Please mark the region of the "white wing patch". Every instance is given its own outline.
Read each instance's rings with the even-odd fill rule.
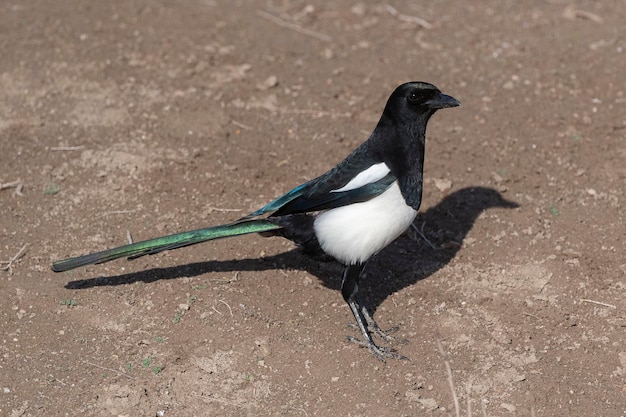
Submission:
[[[373,165],[364,171],[361,172],[357,175],[345,185],[338,189],[330,191],[332,192],[342,192],[351,190],[359,188],[371,183],[373,183],[385,177],[390,171],[387,165],[383,162]]]
[[[416,217],[417,211],[407,205],[396,181],[388,189],[378,196],[367,201],[343,206],[320,213],[314,222],[314,230],[322,249],[327,253],[346,265],[364,262],[399,236],[409,227]]]

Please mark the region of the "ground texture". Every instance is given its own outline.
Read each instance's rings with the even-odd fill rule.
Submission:
[[[0,416],[422,416],[623,416],[626,412],[626,115],[626,1],[527,1],[351,3],[284,1],[25,1],[0,4],[0,267]],[[440,112],[431,120],[427,142],[424,203],[413,229],[371,261],[361,289],[381,326],[399,326],[396,348],[410,360],[381,362],[345,337],[358,333],[346,325],[353,320],[338,291],[340,266],[306,259],[288,241],[254,236],[219,241],[128,262],[124,260],[56,275],[49,270],[52,261],[141,239],[226,222],[252,211],[294,186],[327,170],[368,137],[392,89],[406,80],[427,80],[462,101],[463,107]]]

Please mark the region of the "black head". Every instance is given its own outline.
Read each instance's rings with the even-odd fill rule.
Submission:
[[[412,119],[425,117],[427,119],[439,109],[459,106],[461,103],[453,97],[442,93],[437,87],[429,83],[423,82],[416,81],[403,84],[396,88],[388,100],[386,107],[384,112],[390,117],[395,120]]]

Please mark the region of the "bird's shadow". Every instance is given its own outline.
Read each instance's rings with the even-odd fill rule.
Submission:
[[[463,241],[481,213],[490,208],[516,208],[519,204],[504,199],[500,193],[493,189],[482,187],[469,187],[453,192],[444,198],[436,205],[419,214],[413,225],[421,231],[422,236],[412,229],[372,259],[366,268],[360,285],[361,295],[372,312],[390,295],[431,275],[451,261],[462,246]],[[148,283],[160,280],[199,276],[211,272],[255,271],[285,269],[297,269],[304,270],[318,277],[326,287],[340,289],[342,267],[336,262],[318,262],[295,249],[273,256],[260,258],[220,261],[207,261],[172,267],[152,269],[114,276],[90,278],[68,282],[65,287],[69,289],[81,289],[94,287],[123,285],[138,282]]]

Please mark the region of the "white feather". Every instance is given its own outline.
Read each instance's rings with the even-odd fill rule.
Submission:
[[[338,189],[330,191],[332,192],[341,192],[356,189],[368,184],[373,183],[385,177],[390,171],[387,165],[383,162],[371,166],[366,170],[361,172],[357,175],[345,185]]]
[[[353,264],[365,261],[385,247],[403,233],[410,225],[416,217],[417,211],[407,205],[401,193],[397,182],[394,182],[387,190],[380,195],[368,201],[349,205],[329,210],[318,215],[314,223],[314,229],[319,242],[324,251],[345,264]]]

